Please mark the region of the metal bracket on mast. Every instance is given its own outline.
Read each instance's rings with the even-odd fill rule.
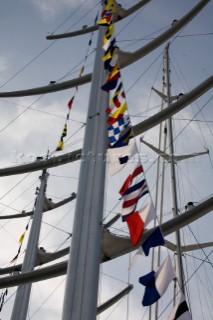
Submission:
[[[168,99],[167,95],[161,92],[153,87],[151,89],[157,93],[162,99],[163,100],[166,102],[168,101]],[[178,100],[179,97],[183,95],[181,92],[179,95],[173,96],[170,97],[170,102],[173,101]]]
[[[140,140],[140,142],[144,143],[147,146],[152,150],[155,152],[165,160],[171,163],[173,160],[175,164],[180,161],[199,156],[207,154],[209,154],[209,150],[207,149],[206,151],[189,154],[181,155],[173,155],[173,156],[163,151],[158,148],[157,148],[151,144],[147,142],[141,137]]]

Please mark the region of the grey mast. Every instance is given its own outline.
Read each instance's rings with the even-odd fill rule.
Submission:
[[[171,159],[169,163],[170,169],[170,181],[171,193],[171,197],[173,216],[175,217],[179,216],[178,211],[178,204],[176,184],[176,175],[175,171],[174,152],[173,135],[172,124],[172,119],[171,117],[167,120],[168,134],[169,142],[168,149]],[[177,250],[177,274],[180,287],[180,288],[184,294],[184,279],[181,249],[180,233],[178,229],[177,231],[175,231]],[[170,77],[169,54],[169,43],[168,43],[165,49],[164,54],[164,61],[163,65],[164,65],[165,80],[167,95],[167,106],[169,107],[171,104],[171,100],[170,88],[171,86],[170,81]]]
[[[40,177],[41,183],[38,196],[36,201],[32,224],[29,237],[25,255],[22,268],[22,273],[33,271],[36,263],[37,252],[42,218],[44,199],[48,174],[45,169]],[[12,313],[11,320],[17,320],[17,316],[19,320],[24,320],[27,318],[27,314],[29,302],[32,283],[21,285],[18,287],[16,295]]]
[[[105,172],[105,158],[107,146],[106,131],[107,133],[107,119],[105,110],[108,104],[108,94],[101,89],[105,81],[106,74],[104,69],[104,65],[101,59],[103,55],[103,38],[106,27],[99,27],[98,41],[95,61],[94,66],[87,121],[83,150],[78,189],[72,240],[68,266],[63,312],[63,320],[96,320],[96,315],[100,258],[101,228],[104,202]]]

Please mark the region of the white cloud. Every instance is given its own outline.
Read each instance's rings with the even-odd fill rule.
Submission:
[[[0,71],[5,71],[8,67],[7,59],[3,56],[0,56]]]
[[[79,6],[82,2],[83,4],[83,0],[76,2],[78,1],[60,0],[62,1],[52,0],[32,0],[32,2],[33,4],[40,13],[42,15],[43,19],[50,19],[55,17],[58,13],[62,11],[66,8],[74,8],[78,5]]]

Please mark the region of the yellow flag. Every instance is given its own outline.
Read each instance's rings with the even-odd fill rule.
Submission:
[[[83,66],[80,71],[79,76],[80,77],[81,77],[84,71],[84,66]]]
[[[21,236],[19,240],[19,243],[22,244],[26,233],[26,231],[24,231],[24,232]]]
[[[107,78],[107,81],[111,81],[109,80],[114,77],[114,76],[120,72],[120,69],[118,63],[113,67],[112,71],[109,73],[109,74]]]
[[[107,11],[111,9],[112,7],[112,12],[115,12],[115,9],[114,0],[108,0],[108,1],[104,9],[105,10]]]
[[[127,109],[127,105],[125,101],[121,107],[116,110],[118,111],[116,111],[111,115],[109,116],[111,117],[116,118],[119,116],[117,115],[123,114],[124,114],[124,113]]]
[[[66,137],[67,135],[67,124],[65,124],[64,127],[62,134],[62,137]]]
[[[106,32],[104,36],[104,44],[108,41],[113,34],[114,32],[114,24],[110,24],[112,25],[109,25]]]
[[[64,149],[64,144],[62,139],[60,139],[58,146],[56,150],[56,151],[60,151]]]

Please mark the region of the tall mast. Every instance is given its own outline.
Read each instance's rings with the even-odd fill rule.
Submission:
[[[45,169],[40,178],[41,182],[39,192],[36,201],[32,224],[29,237],[25,255],[22,268],[22,273],[27,273],[25,272],[33,271],[35,266],[38,248],[38,243],[40,232],[42,217],[45,193],[48,174]],[[11,320],[17,320],[17,316],[19,320],[24,320],[27,318],[27,314],[29,302],[32,283],[21,285],[18,287],[16,295],[12,313]]]
[[[100,249],[102,230],[102,219],[104,200],[105,174],[107,141],[106,135],[107,129],[107,120],[105,110],[108,103],[108,94],[100,88],[104,84],[106,76],[102,60],[103,53],[102,49],[105,27],[99,27],[98,39],[90,97],[83,151],[78,189],[72,240],[69,259],[62,320],[96,320],[96,315],[100,258]]]
[[[176,188],[176,175],[175,171],[174,152],[173,135],[172,122],[172,118],[170,117],[167,121],[168,133],[168,137],[169,141],[168,150],[171,158],[169,163],[170,169],[170,181],[171,195],[171,199],[173,215],[175,217],[179,216],[178,211],[177,189]],[[184,280],[183,267],[181,250],[181,246],[180,233],[178,229],[175,233],[177,249],[177,276],[181,290],[184,292]],[[170,90],[171,86],[170,81],[170,75],[169,52],[169,43],[168,43],[165,49],[164,54],[164,61],[163,66],[164,64],[165,81],[167,93],[167,107],[169,107],[171,103],[171,95]]]

